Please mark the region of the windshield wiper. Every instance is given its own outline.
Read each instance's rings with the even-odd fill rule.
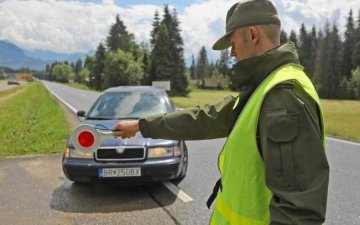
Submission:
[[[90,120],[113,120],[116,118],[110,118],[96,117],[88,117],[85,119]]]
[[[120,117],[115,119],[119,120],[138,120],[141,118],[137,117]]]

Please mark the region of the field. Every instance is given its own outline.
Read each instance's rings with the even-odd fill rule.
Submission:
[[[239,94],[236,92],[229,91],[225,90],[214,90],[198,89],[194,88],[191,92],[188,97],[172,97],[172,100],[177,108],[184,108],[205,104],[214,104],[221,101],[223,99],[227,96],[231,95],[235,97]]]
[[[29,155],[38,154],[46,154],[64,151],[67,139],[70,135],[71,131],[66,120],[65,114],[57,102],[50,97],[47,91],[40,82],[34,82],[29,84],[19,86],[0,92],[0,153],[0,157],[9,156]]]
[[[360,141],[360,101],[352,101],[330,100],[321,100],[322,105],[324,113],[324,118],[326,130],[326,135],[344,139],[356,141]],[[195,106],[200,104],[211,103],[216,103],[220,101],[224,98],[229,95],[237,96],[237,92],[225,91],[219,91],[195,89],[190,93],[189,97],[173,97],[172,99],[176,107],[183,108]]]
[[[349,140],[360,141],[360,101],[335,100],[322,100],[323,109],[324,113],[324,117],[327,135]]]

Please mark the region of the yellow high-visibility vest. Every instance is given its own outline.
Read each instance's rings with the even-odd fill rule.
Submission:
[[[317,93],[312,83],[303,71],[303,67],[295,64],[288,64],[279,68],[270,74],[259,86],[254,92],[243,109],[219,156],[218,164],[222,181],[222,190],[218,192],[215,206],[210,223],[212,225],[267,225],[270,221],[269,205],[273,195],[271,191],[267,188],[265,178],[265,166],[257,145],[256,136],[260,111],[263,100],[266,94],[276,85],[285,81],[293,84],[294,88],[311,96],[317,104],[321,112],[320,101]],[[324,127],[322,127],[322,142],[324,146],[324,138],[325,134]],[[322,114],[320,116],[322,121]]]

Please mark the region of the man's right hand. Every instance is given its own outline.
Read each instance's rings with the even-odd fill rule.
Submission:
[[[117,125],[113,127],[114,133],[113,131],[113,135],[114,137],[129,138],[135,136],[135,135],[139,130],[139,121],[137,120],[123,120],[125,121],[120,121]]]

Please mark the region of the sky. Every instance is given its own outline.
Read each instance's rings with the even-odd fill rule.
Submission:
[[[134,34],[137,42],[149,42],[149,38],[155,11],[158,10],[162,16],[163,4],[167,4],[172,8],[176,8],[180,25],[181,32],[184,42],[185,58],[189,59],[193,53],[196,58],[202,45],[206,47],[210,60],[217,60],[218,52],[211,50],[213,43],[225,33],[225,18],[227,10],[238,0],[183,0],[179,1],[171,0],[94,0],[87,1],[81,0],[0,0],[0,40],[7,40],[24,49],[31,50],[48,50],[60,53],[82,53],[95,50],[98,44],[106,38],[110,27],[115,21],[115,16],[118,14],[127,27],[128,31]],[[337,25],[341,33],[345,31],[346,18],[352,8],[355,21],[359,18],[360,0],[346,0],[346,2],[339,0],[272,0],[278,9],[282,24],[282,29],[289,33],[292,29],[298,33],[302,21],[309,31],[314,24],[318,28],[323,28],[326,20]]]

